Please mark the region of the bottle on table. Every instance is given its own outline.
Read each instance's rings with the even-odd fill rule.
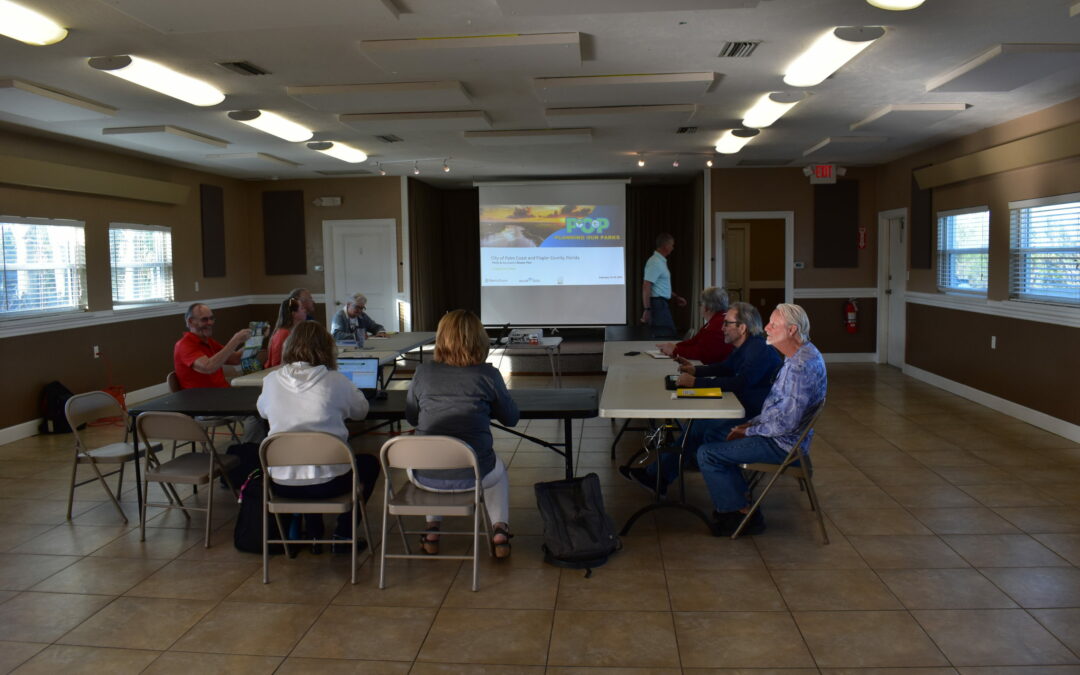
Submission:
[[[358,349],[363,349],[365,340],[365,336],[366,330],[362,327],[358,327],[354,332],[354,338]]]

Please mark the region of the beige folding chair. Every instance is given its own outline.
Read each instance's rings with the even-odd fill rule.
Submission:
[[[472,591],[478,591],[479,540],[481,532],[481,517],[484,523],[484,534],[491,542],[490,531],[491,527],[484,503],[480,473],[475,454],[467,444],[456,438],[444,436],[399,436],[389,440],[381,447],[380,460],[384,476],[385,490],[382,520],[382,547],[380,556],[379,589],[385,588],[385,562],[387,558],[442,559],[473,560]],[[407,535],[423,534],[427,531],[405,529],[401,516],[474,516],[472,533],[442,531],[441,536],[471,534],[473,538],[472,554],[468,556],[441,555],[435,556],[412,554],[409,545]],[[391,469],[437,470],[471,468],[475,477],[474,489],[458,492],[433,492],[424,490],[406,479],[398,489],[394,487]],[[388,554],[389,515],[395,516],[405,549],[405,554]]]
[[[189,520],[188,511],[201,511],[206,513],[206,522],[204,546],[208,548],[210,544],[210,533],[213,508],[213,480],[221,475],[235,495],[237,491],[228,476],[228,470],[240,463],[236,456],[218,454],[205,429],[189,416],[173,412],[146,412],[137,417],[137,430],[144,442],[149,443],[149,439],[169,440],[192,444],[193,451],[163,462],[159,461],[152,453],[146,455],[145,469],[143,474],[144,498],[140,515],[140,541],[145,541],[146,509],[148,505],[181,509]],[[185,505],[173,486],[178,483],[196,485],[208,484],[206,507]],[[169,502],[149,502],[148,482],[162,483]]]
[[[348,445],[335,436],[319,432],[290,432],[271,435],[261,443],[259,454],[263,473],[263,583],[269,583],[269,544],[284,544],[287,554],[289,544],[341,543],[340,539],[314,539],[300,540],[270,539],[268,516],[273,514],[279,530],[283,535],[287,530],[282,525],[280,514],[339,514],[351,512],[352,521],[351,554],[351,583],[356,584],[358,545],[357,523],[359,515],[369,547],[374,546],[363,501],[364,484],[359,481],[355,457]],[[352,466],[352,493],[324,499],[295,499],[275,496],[271,488],[270,467],[317,465],[344,465]]]
[[[802,430],[792,449],[780,464],[757,463],[740,464],[744,471],[755,472],[749,483],[751,493],[766,475],[771,474],[771,477],[736,530],[732,533],[731,538],[736,539],[741,533],[754,513],[779,477],[785,473],[796,478],[800,486],[807,494],[811,509],[816,513],[823,541],[826,546],[829,542],[820,504],[812,482],[813,470],[808,447],[806,453],[801,453],[801,445],[813,427],[824,409],[825,401],[823,400]],[[798,465],[794,464],[798,460]]]
[[[195,418],[197,423],[213,435],[217,429],[223,427],[227,428],[231,436],[233,443],[239,443],[240,441],[236,431],[237,425],[243,419],[239,417],[229,417],[207,416]],[[174,393],[183,390],[174,371],[170,371],[167,377],[167,382],[170,392]],[[184,445],[181,443],[174,442],[173,447],[173,456],[175,456],[178,445]]]
[[[103,391],[94,391],[73,396],[65,404],[65,415],[74,435],[75,443],[66,517],[69,521],[72,516],[73,497],[75,488],[97,480],[102,486],[125,523],[129,522],[118,501],[122,488],[124,463],[136,459],[134,447],[128,440],[127,413],[113,396]],[[115,442],[96,448],[88,448],[78,427],[103,418],[119,418],[123,421],[125,430],[122,442]],[[95,476],[80,482],[75,482],[79,464],[89,464]],[[117,489],[114,495],[104,478],[118,473]],[[99,463],[120,466],[104,474],[98,468]],[[154,446],[147,445],[140,451],[140,455],[148,448],[151,455],[162,448],[159,444]]]

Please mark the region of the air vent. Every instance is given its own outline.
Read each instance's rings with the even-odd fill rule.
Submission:
[[[739,41],[733,42],[729,41],[724,43],[718,55],[721,58],[742,58],[749,57],[756,49],[761,41]]]
[[[402,142],[403,139],[393,134],[387,134],[383,135],[377,135],[374,137],[385,143],[393,143]]]
[[[235,62],[220,62],[218,65],[234,73],[245,76],[252,76],[267,75],[271,73],[247,61],[237,61]]]
[[[694,134],[697,132],[698,128],[694,126],[686,126],[677,128],[677,134]]]

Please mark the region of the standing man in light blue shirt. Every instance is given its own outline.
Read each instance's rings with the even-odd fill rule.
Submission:
[[[714,506],[714,535],[730,536],[741,522],[749,508],[747,488],[740,465],[746,463],[781,463],[794,446],[801,431],[824,401],[827,387],[826,368],[821,354],[809,340],[810,321],[802,307],[792,304],[779,304],[766,327],[767,343],[786,357],[758,415],[730,431],[725,441],[706,443],[699,447],[697,457],[700,468]],[[758,534],[765,530],[764,518],[758,508],[744,530],[748,534]],[[811,435],[807,434],[800,451],[804,454],[808,452]]]
[[[647,261],[644,268],[642,294],[644,310],[640,322],[652,326],[654,337],[673,336],[677,334],[669,304],[673,302],[681,308],[687,304],[686,299],[673,292],[670,273],[667,264],[667,258],[674,249],[674,237],[667,232],[657,235],[656,248],[653,254]]]

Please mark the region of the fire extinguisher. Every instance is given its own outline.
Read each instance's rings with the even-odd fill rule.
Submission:
[[[849,334],[853,334],[857,332],[857,315],[858,309],[856,300],[853,298],[848,300],[845,306],[845,315],[846,313],[845,326],[846,330]]]

